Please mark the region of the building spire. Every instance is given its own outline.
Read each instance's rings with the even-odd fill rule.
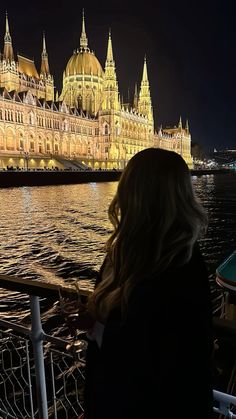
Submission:
[[[115,62],[113,56],[113,52],[111,35],[111,31],[109,28],[109,33],[107,51],[107,55],[105,65],[105,73],[109,73],[109,77],[114,79],[115,81],[116,79],[115,66]]]
[[[137,83],[135,83],[134,96],[133,105],[134,109],[137,109],[138,107],[138,90]]]
[[[187,132],[188,134],[189,132],[189,127],[188,118],[186,121],[185,129]]]
[[[46,48],[45,32],[43,32],[43,47],[41,57],[41,69],[40,73],[44,76],[48,76],[50,73],[48,60],[48,56]]]
[[[182,119],[180,115],[180,117],[178,126],[181,130],[182,128]]]
[[[43,49],[42,53],[45,54],[47,54],[46,47],[45,33],[43,30]]]
[[[142,78],[142,82],[148,82],[147,69],[146,55],[145,54],[144,60],[143,73]]]
[[[14,61],[14,55],[12,46],[12,42],[9,29],[8,15],[6,11],[6,16],[5,31],[4,42],[4,46],[3,57],[5,60]]]
[[[108,48],[107,46],[107,56],[106,61],[110,63],[110,64],[113,63],[114,65],[113,52],[112,46],[111,33],[111,29],[109,29]]]
[[[6,17],[5,32],[5,38],[8,34],[10,38],[9,28],[8,15],[7,10],[6,12]]]
[[[82,15],[82,30],[80,40],[80,47],[81,51],[87,51],[88,49],[88,39],[86,35],[85,26],[85,19],[84,14],[84,10],[83,8]]]
[[[111,34],[111,30],[109,29],[108,43],[107,50],[107,55],[105,65],[104,93],[103,108],[104,109],[111,109],[116,110],[120,109],[120,103],[118,91],[118,86],[116,74],[115,63],[113,56],[113,52]]]
[[[146,55],[145,54],[144,60],[143,71],[141,84],[138,103],[138,109],[139,113],[146,115],[150,121],[153,121],[153,115],[151,99],[149,84],[147,69]]]

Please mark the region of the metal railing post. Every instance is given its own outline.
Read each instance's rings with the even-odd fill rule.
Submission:
[[[31,324],[31,333],[30,335],[33,346],[35,366],[36,381],[37,391],[37,395],[39,414],[39,419],[48,419],[47,397],[46,390],[46,384],[45,371],[44,360],[43,347],[44,333],[42,328],[40,312],[40,308],[39,297],[37,296],[30,295]]]

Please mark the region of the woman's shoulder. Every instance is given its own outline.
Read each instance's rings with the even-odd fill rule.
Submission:
[[[160,274],[155,274],[151,275],[137,285],[134,290],[133,295],[134,298],[147,299],[153,300],[154,299],[162,299],[164,295],[169,296],[181,292],[187,292],[192,289],[201,289],[205,286],[208,286],[208,272],[206,264],[198,243],[194,247],[192,255],[189,261],[181,266],[177,266],[167,269]]]
[[[185,278],[188,280],[191,280],[200,285],[203,283],[207,283],[209,279],[209,274],[206,262],[202,253],[200,247],[198,243],[196,243],[193,249],[192,255],[189,261],[185,264],[177,269],[177,274],[181,274]]]

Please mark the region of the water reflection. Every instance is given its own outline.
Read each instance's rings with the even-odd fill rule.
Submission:
[[[1,236],[0,273],[20,275],[29,278],[47,278],[51,275],[66,279],[75,276],[93,279],[102,262],[104,255],[104,245],[111,231],[111,226],[107,216],[108,206],[117,188],[117,182],[70,185],[63,185],[39,187],[28,187],[5,189],[0,189],[0,226]],[[209,215],[209,227],[206,237],[201,240],[201,245],[210,269],[214,269],[215,265],[236,248],[235,236],[236,226],[236,175],[232,174],[223,175],[194,177],[192,179],[196,194],[207,210]],[[4,291],[1,308],[4,312],[8,303],[12,308],[16,303],[16,297]]]
[[[33,188],[27,187],[1,190],[0,218],[1,232],[1,239],[0,272],[8,274],[16,273],[31,276],[45,275],[45,269],[54,270],[54,273],[65,277],[76,274],[83,269],[98,269],[101,263],[104,254],[103,245],[111,229],[107,216],[107,208],[115,192],[117,184],[112,182],[100,184],[68,185]]]
[[[236,248],[236,241],[235,237],[236,227],[236,214],[235,210],[236,206],[236,173],[224,175],[209,175],[193,178],[193,184],[197,195],[208,212],[209,222],[208,230],[206,236],[201,241],[201,245],[209,266],[210,271],[214,271],[215,267],[228,255]]]

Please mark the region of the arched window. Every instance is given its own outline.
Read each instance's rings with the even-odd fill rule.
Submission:
[[[120,130],[119,123],[120,122],[116,121],[115,128],[115,135],[118,136],[120,135]]]
[[[33,111],[31,110],[29,113],[29,124],[34,125],[35,123],[35,115]]]
[[[6,146],[7,150],[14,150],[15,148],[15,144],[14,135],[13,131],[9,129],[9,130],[6,131]]]
[[[54,146],[54,150],[55,154],[58,154],[59,150],[59,146],[58,143],[55,143]]]
[[[81,109],[82,109],[83,106],[82,97],[80,94],[77,99],[78,101],[78,108]]]
[[[33,140],[31,140],[30,143],[30,152],[34,152],[35,148],[35,144]]]
[[[107,135],[109,134],[109,131],[108,126],[109,125],[105,124],[104,129],[104,134]]]

